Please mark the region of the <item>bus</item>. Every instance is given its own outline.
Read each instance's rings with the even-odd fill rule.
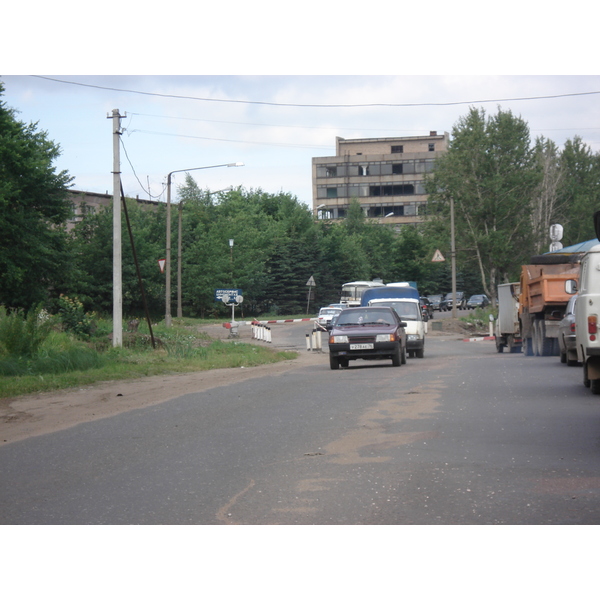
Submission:
[[[357,281],[345,283],[342,286],[340,302],[341,303],[349,307],[356,306],[360,306],[363,292],[367,289],[377,287],[384,287],[383,281],[379,279],[376,279],[372,281]]]

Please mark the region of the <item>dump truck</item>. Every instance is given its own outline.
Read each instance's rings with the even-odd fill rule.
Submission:
[[[581,253],[571,253],[565,251],[543,254],[532,258],[531,264],[523,265],[521,269],[518,318],[524,353],[527,356],[559,356],[558,333],[558,326],[565,313],[566,307],[571,295],[566,292],[565,284],[569,280],[578,281],[579,276]]]
[[[498,286],[498,316],[495,323],[495,341],[497,352],[502,353],[506,347],[512,353],[517,353],[521,352],[522,346],[522,340],[520,331],[519,316],[519,300],[520,286],[519,282],[503,284]]]

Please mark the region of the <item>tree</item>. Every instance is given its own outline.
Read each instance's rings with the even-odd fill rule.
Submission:
[[[47,132],[37,130],[37,124],[26,124],[17,120],[15,112],[0,101],[0,261],[0,303],[10,307],[27,309],[47,299],[58,281],[63,280],[69,267],[67,237],[65,225],[73,211],[66,192],[72,179],[66,171],[57,172],[53,163],[60,154],[60,147],[48,139]],[[0,98],[5,88],[0,82]]]
[[[560,158],[561,167],[564,173],[559,190],[559,196],[561,200],[561,212],[559,222],[564,226],[564,237],[563,244],[566,246],[596,238],[591,215],[598,209],[598,199],[600,195],[600,154],[593,154],[592,150],[577,136],[572,140],[567,140]]]
[[[562,201],[559,196],[559,190],[563,180],[564,171],[561,165],[560,154],[555,143],[542,137],[537,139],[534,150],[536,163],[541,175],[541,179],[533,194],[532,201],[531,226],[535,244],[534,253],[539,254],[548,250],[548,240],[550,225],[556,222]]]
[[[457,262],[464,267],[474,262],[479,271],[484,292],[492,298],[496,298],[496,290],[499,283],[512,280],[517,274],[516,266],[527,263],[533,252],[534,244],[531,228],[531,198],[540,179],[530,141],[528,125],[521,119],[500,109],[495,116],[487,118],[484,110],[471,108],[467,116],[460,119],[454,127],[448,152],[437,161],[435,169],[427,182],[430,206],[433,218],[449,227],[450,202],[454,201]]]
[[[113,302],[113,265],[112,261],[113,211],[112,205],[95,214],[89,215],[73,229],[71,240],[71,249],[73,274],[72,281],[65,289],[68,294],[77,296],[87,309],[106,314],[111,314]],[[164,256],[165,242],[165,209],[163,204],[153,211],[142,207],[134,200],[127,198],[127,208],[146,299],[149,310],[154,316],[164,314],[165,298],[164,274],[160,273],[157,260]],[[122,272],[123,308],[124,314],[132,316],[142,316],[144,309],[130,239],[123,218]]]

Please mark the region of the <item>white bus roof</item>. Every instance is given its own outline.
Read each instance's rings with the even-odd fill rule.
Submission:
[[[356,285],[378,286],[384,286],[383,282],[367,281],[353,281],[355,282],[350,282],[342,284],[343,286]]]

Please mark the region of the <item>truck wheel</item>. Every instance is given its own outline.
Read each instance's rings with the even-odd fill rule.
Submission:
[[[521,344],[515,344],[513,335],[509,335],[507,339],[507,347],[510,353],[517,353],[521,352]]]
[[[496,335],[495,340],[496,349],[498,353],[502,353],[504,349],[505,345],[502,343],[501,342],[499,337],[497,336]]]
[[[591,386],[590,384],[591,391],[593,394],[598,395],[600,394],[600,379],[593,379],[595,380],[590,380]]]
[[[554,356],[559,354],[555,349],[555,338],[550,338],[546,336],[546,330],[545,323],[543,320],[539,320],[539,331],[540,353],[541,356]]]
[[[523,344],[524,342],[524,355],[527,356],[532,356],[534,355],[533,346],[533,342],[532,338],[525,338]]]
[[[532,324],[532,350],[534,356],[539,356],[540,354],[539,326],[538,320],[534,320]]]

